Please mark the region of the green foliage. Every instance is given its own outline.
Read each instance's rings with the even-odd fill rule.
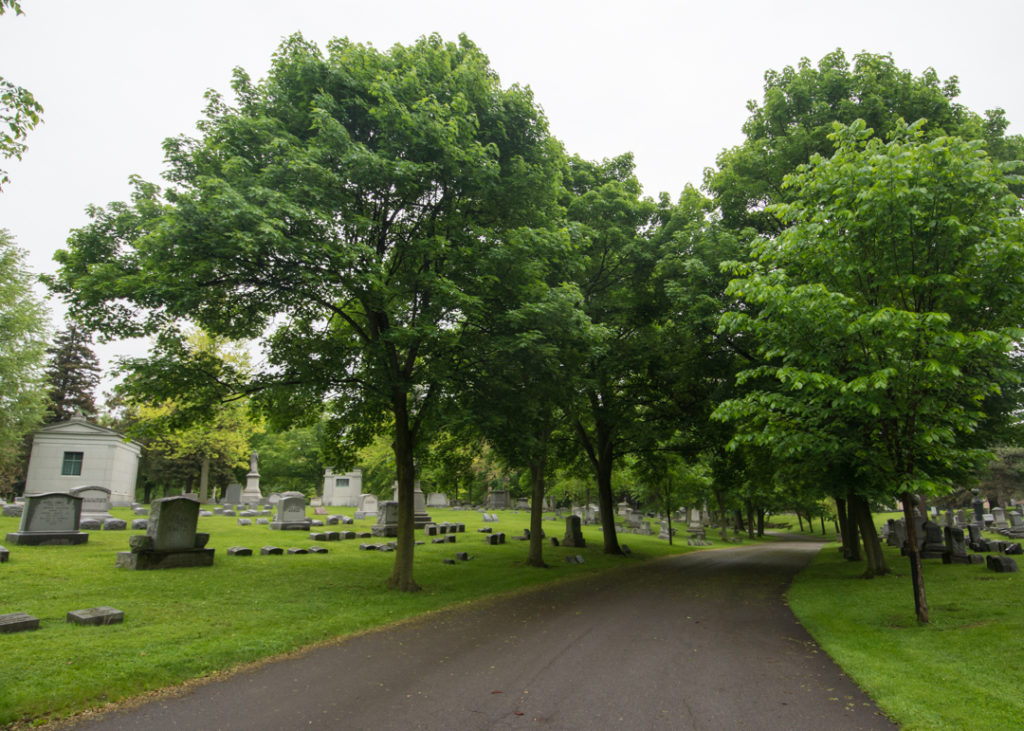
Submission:
[[[1019,334],[1024,278],[1024,226],[1004,168],[987,158],[979,143],[944,137],[925,142],[917,127],[905,128],[885,145],[859,122],[836,129],[837,152],[829,161],[819,157],[789,181],[796,201],[773,209],[789,227],[778,238],[763,241],[756,251],[758,264],[738,267],[745,276],[730,284],[730,292],[755,309],[724,314],[721,329],[753,336],[765,363],[740,374],[751,390],[746,396],[722,404],[715,417],[743,423],[744,431],[736,440],[766,445],[782,458],[836,459],[854,439],[852,458],[867,485],[883,484],[889,493],[946,491],[952,478],[979,459],[978,451],[962,439],[984,419],[983,401],[1017,379],[1010,353]]]
[[[43,303],[33,290],[34,277],[25,267],[25,255],[6,230],[0,229],[0,491],[6,492],[22,467],[23,437],[42,423],[46,405],[46,387],[43,369],[45,359],[48,315]]]
[[[28,132],[40,123],[40,119],[43,109],[32,93],[0,76],[0,158],[14,158],[20,160],[27,146],[24,142]],[[23,14],[19,3],[14,0],[0,0],[0,16],[10,9],[17,15]],[[5,170],[0,169],[0,188],[10,180]]]
[[[94,416],[96,411],[94,392],[100,381],[99,361],[92,348],[92,336],[73,321],[65,329],[58,332],[47,351],[50,358],[46,373],[50,388],[47,421],[51,422],[67,420],[79,410],[88,416]]]
[[[784,178],[817,154],[829,157],[834,149],[829,138],[835,121],[847,126],[859,118],[882,139],[905,123],[921,122],[921,130],[927,139],[948,135],[981,140],[991,156],[998,160],[1019,160],[1024,158],[1024,137],[1006,137],[1007,120],[1002,109],[988,110],[983,118],[954,101],[960,92],[956,76],[942,82],[931,68],[918,76],[897,67],[891,56],[863,52],[854,56],[852,69],[843,51],[838,49],[822,58],[815,68],[806,57],[795,67],[766,71],[762,103],[748,102],[751,114],[743,128],[745,142],[718,155],[718,170],[707,169],[704,183],[720,208],[726,225],[737,231],[750,226],[763,233],[775,234],[782,225],[769,209],[770,204],[792,201],[792,192],[785,189]]]
[[[319,458],[320,446],[320,426],[310,427],[298,427],[285,431],[266,431],[254,434],[250,440],[251,447],[259,454],[259,470],[261,477],[261,489],[265,495],[270,491],[294,491],[301,492],[310,497],[314,497],[321,491],[324,468]]]

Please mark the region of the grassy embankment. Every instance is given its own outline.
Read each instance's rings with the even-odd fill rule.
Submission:
[[[865,564],[845,562],[834,546],[827,546],[793,584],[787,596],[792,610],[817,641],[889,716],[908,730],[958,729],[1015,730],[1024,726],[1024,638],[1024,580],[1021,573],[1000,574],[987,570],[985,565],[943,565],[939,559],[924,560],[924,574],[931,624],[919,627],[915,617],[908,562],[895,548],[885,548],[891,575],[868,580],[860,578]],[[898,515],[876,515],[879,524]]]
[[[546,570],[525,567],[528,543],[511,540],[502,546],[486,546],[477,529],[486,525],[474,511],[430,510],[434,521],[464,522],[467,527],[454,544],[431,544],[419,530],[416,537],[427,542],[416,550],[415,577],[424,590],[414,594],[395,593],[384,588],[395,554],[358,551],[359,544],[387,539],[364,539],[323,543],[329,554],[233,557],[225,549],[238,544],[258,551],[263,545],[313,546],[307,533],[271,531],[266,525],[238,526],[234,517],[200,517],[199,531],[209,532],[216,557],[213,567],[154,571],[133,571],[114,568],[115,552],[127,550],[130,531],[92,531],[85,546],[22,547],[4,544],[3,537],[18,528],[18,518],[0,518],[0,543],[11,551],[10,561],[0,566],[0,614],[24,611],[40,619],[39,631],[0,635],[0,727],[22,719],[50,719],[227,669],[481,597],[613,568],[641,560],[694,549],[645,536],[620,536],[634,550],[631,560],[603,556],[599,527],[584,527],[585,549],[545,547]],[[67,611],[109,605],[125,612],[125,623],[102,627],[84,627],[65,623]],[[504,511],[493,530],[519,536],[528,525],[528,513]],[[565,522],[545,522],[547,535],[562,538]],[[326,526],[320,530],[354,529],[367,532],[372,522],[364,519],[353,526]],[[459,550],[468,552],[474,560],[445,565]],[[566,564],[568,554],[583,554],[585,564]],[[115,516],[131,521],[128,509],[114,509]]]

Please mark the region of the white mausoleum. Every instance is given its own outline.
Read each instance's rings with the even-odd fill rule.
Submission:
[[[326,506],[346,506],[350,507],[359,505],[359,498],[362,491],[362,470],[358,468],[343,474],[335,474],[331,468],[325,469],[322,496],[322,504]]]
[[[117,432],[91,423],[79,412],[67,420],[46,426],[34,434],[26,481],[25,494],[30,495],[53,492],[69,493],[75,487],[94,485],[109,488],[111,506],[129,506],[134,501],[136,481],[141,448],[139,444],[127,440]]]

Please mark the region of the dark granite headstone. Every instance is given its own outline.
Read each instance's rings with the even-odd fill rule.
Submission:
[[[268,545],[261,548],[260,553],[262,555],[283,555],[284,552],[282,548]]]
[[[299,554],[303,555],[308,554],[308,550],[304,548],[296,547],[290,547],[287,549],[287,553],[292,555]]]
[[[566,518],[566,527],[565,534],[562,540],[562,545],[566,547],[585,547],[586,543],[581,531],[581,520],[579,516],[571,515]]]
[[[111,531],[126,530],[127,528],[127,523],[123,520],[115,518],[110,518],[103,521],[103,530]]]
[[[313,554],[324,554],[328,553],[328,549],[322,546],[314,545],[315,546],[310,546],[307,550],[308,553]]]
[[[1001,555],[990,555],[986,557],[986,564],[988,569],[993,571],[1002,573],[1017,572],[1018,566],[1015,560],[1009,556]]]
[[[130,551],[118,552],[115,565],[122,568],[141,570],[213,566],[214,550],[205,547],[209,539],[209,533],[197,533],[196,528],[200,506],[196,500],[184,495],[157,499],[152,504],[146,535],[132,535],[129,540]]]
[[[252,556],[254,552],[250,548],[239,546],[234,546],[227,549],[227,554],[234,556]]]
[[[9,550],[2,546],[0,546],[0,563],[4,563],[9,561],[10,554]]]

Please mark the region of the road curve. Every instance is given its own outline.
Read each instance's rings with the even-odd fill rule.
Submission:
[[[784,604],[783,593],[795,574],[809,562],[821,544],[797,541],[692,553],[434,614],[419,620],[367,634],[199,686],[180,697],[162,699],[77,724],[76,730],[189,730],[368,729],[696,729],[892,729],[896,728],[818,647]]]

